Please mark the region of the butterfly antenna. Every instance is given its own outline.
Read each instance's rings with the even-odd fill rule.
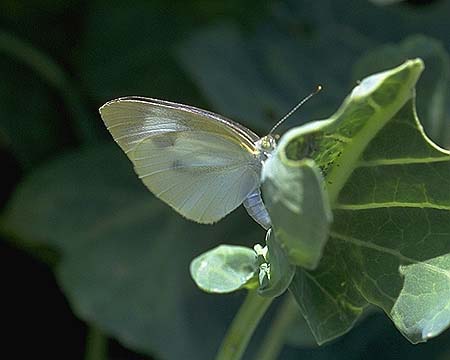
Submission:
[[[279,126],[297,110],[306,102],[311,98],[322,90],[322,86],[318,85],[315,90],[303,99],[293,108],[282,118],[273,126],[269,133],[270,136],[278,126]]]

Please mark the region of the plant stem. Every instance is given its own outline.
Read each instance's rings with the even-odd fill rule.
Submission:
[[[216,356],[216,360],[240,360],[258,324],[272,302],[274,298],[267,298],[259,296],[256,290],[250,290],[245,299],[228,330],[226,335]]]
[[[70,80],[62,68],[55,61],[32,45],[22,40],[13,34],[0,30],[0,51],[30,67],[34,71],[46,82],[58,91],[72,115],[76,125],[75,132],[80,142],[91,143],[98,141],[94,122],[91,115],[82,102],[80,94],[72,84]]]
[[[107,356],[108,338],[97,328],[95,326],[91,326],[88,332],[86,345],[85,360],[106,360]]]
[[[290,293],[286,293],[284,302],[277,311],[275,318],[272,322],[270,327],[266,334],[258,352],[257,360],[276,360],[282,349],[285,342],[285,337],[289,327],[296,317],[296,313],[298,309],[294,299]]]

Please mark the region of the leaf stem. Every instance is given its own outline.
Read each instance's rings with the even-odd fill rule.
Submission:
[[[85,360],[107,360],[107,353],[108,339],[101,330],[94,326],[91,326],[88,331],[86,345]]]
[[[286,334],[290,326],[296,318],[296,314],[299,310],[291,294],[287,293],[281,306],[277,311],[276,315],[272,323],[263,340],[257,355],[255,359],[262,360],[273,360],[277,359],[284,345]]]
[[[57,64],[54,60],[38,49],[36,49],[33,45],[22,40],[13,34],[7,32],[0,29],[0,53],[4,53],[21,62],[29,67],[34,71],[46,82],[51,86],[58,91],[72,115],[76,126],[75,131],[79,141],[87,143],[94,143],[97,139],[96,131],[92,117],[81,100],[81,96],[77,90],[72,84],[62,67]]]
[[[237,360],[241,359],[254,332],[261,319],[274,299],[259,296],[256,290],[250,290],[248,294],[231,324],[216,356],[216,360]]]

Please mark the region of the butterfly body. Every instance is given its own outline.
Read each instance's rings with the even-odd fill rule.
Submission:
[[[264,204],[261,195],[260,189],[258,188],[249,194],[245,200],[244,200],[243,204],[248,214],[260,225],[267,230],[271,227],[271,222],[270,217]]]
[[[259,189],[263,163],[275,149],[275,139],[270,135],[261,138],[250,130],[239,124],[219,115],[193,107],[155,99],[138,97],[126,97],[110,101],[100,108],[101,115],[112,136],[133,163],[135,171],[150,191],[185,217],[200,223],[212,223],[219,220],[243,203],[252,218],[265,228],[270,227],[270,219],[261,197]]]

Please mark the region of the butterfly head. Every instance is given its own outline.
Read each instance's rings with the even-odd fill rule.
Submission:
[[[276,137],[270,134],[263,137],[257,141],[255,145],[259,152],[261,154],[266,158],[268,157],[275,151],[276,147]]]

